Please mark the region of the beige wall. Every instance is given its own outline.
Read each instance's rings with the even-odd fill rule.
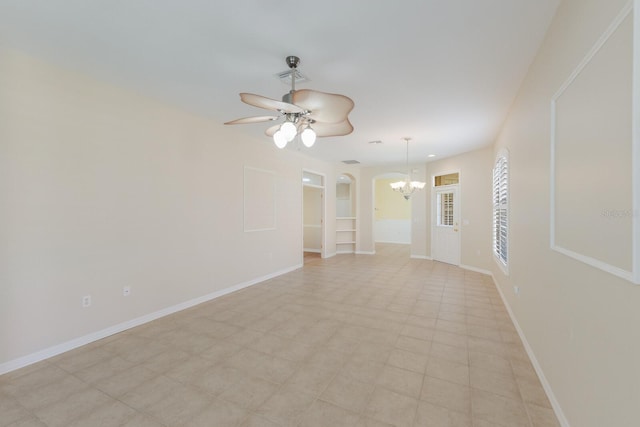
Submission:
[[[381,179],[383,178],[375,180],[375,219],[378,220],[384,219],[407,220],[411,219],[411,204],[406,201],[399,193],[393,190],[390,186],[391,183],[399,181],[399,178],[389,179]]]
[[[334,167],[289,150],[278,150],[270,144],[242,139],[236,129],[174,109],[163,104],[50,65],[17,52],[0,50],[0,265],[0,369],[5,371],[80,343],[85,338],[141,317],[235,286],[299,266],[302,261],[302,168],[327,174],[327,212],[335,212],[335,184],[338,172]],[[243,232],[243,173],[245,165],[276,173],[276,231]],[[335,223],[327,222],[326,244],[335,249]],[[83,309],[80,301],[83,295],[92,295],[93,306]],[[122,297],[123,285],[133,288],[130,297]],[[349,167],[342,167],[339,171],[359,175]]]
[[[494,152],[506,147],[510,155],[510,269],[508,277],[492,262],[492,271],[513,312],[566,420],[573,427],[596,427],[605,426],[628,427],[640,425],[640,287],[550,249],[550,107],[552,98],[626,4],[626,0],[567,0],[562,3],[498,138]],[[595,169],[585,170],[579,160],[573,164],[575,175],[606,177],[609,170],[629,170],[606,155]],[[620,107],[607,104],[606,108],[616,108],[616,115],[630,115],[630,106]],[[612,79],[599,82],[616,88],[619,82]],[[515,285],[521,290],[517,297],[513,290]],[[601,138],[608,139],[610,135],[604,134]],[[628,172],[624,179],[631,180]]]
[[[487,148],[432,162],[427,163],[427,169],[428,183],[426,189],[430,194],[425,201],[426,205],[425,209],[426,217],[425,240],[427,244],[427,254],[431,257],[431,234],[433,218],[433,177],[453,172],[459,172],[460,217],[461,221],[460,234],[461,246],[460,263],[465,267],[484,271],[488,271],[491,267],[491,233],[492,227],[491,220],[492,216],[491,193],[493,152],[491,146]]]

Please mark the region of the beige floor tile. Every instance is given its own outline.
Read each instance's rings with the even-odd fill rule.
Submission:
[[[373,383],[366,383],[345,375],[337,375],[320,396],[321,399],[334,404],[351,411],[358,413],[362,411],[374,389]]]
[[[326,367],[319,365],[314,365],[302,364],[296,373],[295,373],[288,379],[286,383],[288,386],[295,387],[316,395],[320,394],[329,384],[338,371],[339,367]]]
[[[486,353],[493,354],[504,357],[508,355],[506,346],[501,343],[494,341],[476,337],[468,337],[468,347],[469,351]]]
[[[490,277],[437,262],[409,259],[408,245],[376,245],[377,255],[306,259],[306,267],[90,344],[0,377],[0,427],[43,426],[36,413],[55,425],[87,426],[120,425],[127,427],[207,426],[280,427],[303,425],[353,425],[359,427],[420,426],[468,426],[473,415],[474,427],[537,427],[558,426],[552,409]]]
[[[19,403],[29,410],[33,410],[38,408],[42,408],[63,400],[71,395],[88,389],[88,385],[80,380],[72,376],[66,376],[61,379],[51,383],[45,384],[41,387],[34,388],[23,394],[15,396]]]
[[[428,363],[426,373],[429,376],[452,382],[466,386],[470,384],[469,375],[469,366],[436,357],[430,357]]]
[[[408,427],[412,425],[418,404],[418,400],[380,387],[376,387],[369,402],[364,410],[363,414],[367,417],[399,427]]]
[[[475,388],[480,389],[515,400],[522,400],[518,385],[513,375],[506,375],[474,366],[470,367],[470,382],[472,387]]]
[[[75,372],[74,375],[84,381],[93,384],[100,380],[114,376],[134,366],[135,364],[124,359],[118,356],[112,356],[110,358]]]
[[[398,368],[390,365],[386,365],[381,372],[376,383],[380,386],[392,391],[415,398],[419,398],[423,380],[423,374]]]
[[[338,376],[346,376],[367,383],[375,383],[384,366],[384,363],[372,359],[356,356],[345,363],[345,364],[341,369]]]
[[[49,360],[53,364],[54,364],[68,372],[74,372],[111,358],[115,355],[101,347],[96,347],[88,349],[81,347],[55,357]]]
[[[471,413],[471,390],[469,386],[462,385],[427,376],[425,376],[421,393],[420,399],[438,406],[444,407],[458,412]]]
[[[214,396],[217,396],[226,390],[230,389],[237,383],[245,378],[248,373],[240,369],[226,365],[218,365],[208,369],[200,374],[197,380],[194,381],[194,385],[199,388]]]
[[[142,410],[151,405],[161,400],[166,396],[175,392],[181,385],[177,382],[167,377],[159,375],[154,377],[129,391],[118,399],[135,409]]]
[[[181,425],[188,427],[235,427],[240,425],[249,415],[244,409],[232,403],[220,400],[214,400],[206,406],[204,410]]]
[[[144,366],[153,371],[159,373],[164,373],[178,365],[181,365],[190,358],[190,353],[181,350],[177,348],[171,348],[166,351],[151,357],[145,362]]]
[[[54,382],[59,381],[68,376],[67,373],[60,368],[47,362],[43,364],[37,364],[37,366],[31,366],[0,376],[0,390],[12,396],[19,396],[27,393],[32,390],[44,387]]]
[[[311,357],[318,349],[315,347],[300,343],[295,340],[289,340],[284,346],[280,348],[275,351],[274,356],[295,362],[302,362],[307,359]]]
[[[306,412],[302,418],[299,427],[324,427],[328,426],[335,427],[352,427],[358,422],[359,418],[358,414],[324,401],[320,400],[316,400]]]
[[[533,404],[527,404],[526,407],[530,417],[531,421],[532,427],[561,427],[554,413],[553,409],[547,407],[543,407]]]
[[[400,332],[401,335],[409,337],[423,340],[428,341],[432,340],[436,332],[436,330],[429,328],[411,325],[412,324],[406,324]]]
[[[14,422],[31,417],[30,416],[30,412],[15,399],[7,394],[0,393],[0,427],[5,427]]]
[[[162,423],[169,426],[180,425],[192,419],[198,413],[211,404],[213,397],[203,391],[181,385],[171,390],[171,393],[165,395],[159,400],[145,407],[144,411]]]
[[[47,406],[38,408],[34,410],[34,414],[49,427],[64,427],[68,426],[75,420],[87,414],[92,412],[97,408],[107,403],[116,401],[100,391],[93,389],[85,389]]]
[[[429,356],[424,354],[416,353],[401,349],[395,348],[390,355],[387,364],[400,368],[416,372],[424,375],[426,368]]]
[[[310,357],[305,360],[305,364],[308,366],[315,367],[328,370],[328,371],[339,370],[346,362],[351,357],[346,353],[327,348],[317,348],[315,352]]]
[[[109,402],[95,408],[85,415],[66,425],[69,427],[83,427],[90,426],[94,427],[101,426],[120,426],[124,425],[135,417],[137,413],[135,410],[116,400],[110,400]]]
[[[415,421],[413,425],[415,427],[472,427],[472,421],[469,413],[457,412],[425,402],[419,402]]]
[[[47,425],[34,416],[33,416],[17,421],[9,425],[9,427],[48,427]]]
[[[356,426],[357,427],[395,427],[394,425],[383,422],[367,417],[361,416]]]
[[[475,367],[482,368],[490,371],[509,376],[513,374],[510,361],[507,359],[497,355],[488,353],[471,351],[469,354],[470,366]]]
[[[280,388],[280,385],[247,375],[243,375],[235,380],[234,383],[224,390],[219,396],[220,399],[228,401],[248,410],[254,410],[264,402]]]
[[[425,355],[429,355],[432,343],[431,341],[423,340],[401,335],[397,339],[395,343],[395,347],[400,349],[422,354]]]
[[[285,386],[260,406],[256,409],[255,413],[276,423],[284,427],[289,427],[296,426],[300,421],[315,399],[315,395],[299,389]]]
[[[252,330],[246,329],[242,329],[237,332],[225,338],[226,340],[239,345],[244,346],[261,338],[264,334],[264,333]]]
[[[246,344],[246,348],[247,347],[260,352],[272,355],[275,355],[278,351],[286,346],[290,343],[290,339],[275,335],[266,333],[266,334],[254,341]]]
[[[155,355],[167,350],[170,346],[164,342],[159,340],[154,340],[133,335],[124,334],[118,338],[104,345],[103,348],[106,350],[116,354],[128,361],[135,363],[140,363]]]
[[[262,417],[255,415],[251,415],[243,421],[240,427],[281,427],[274,422]]]
[[[164,375],[177,381],[186,384],[192,384],[200,378],[203,372],[219,364],[215,361],[196,356],[192,356],[185,361],[174,366],[163,374]]]
[[[232,356],[241,350],[243,348],[239,345],[228,341],[222,340],[217,340],[210,346],[199,353],[199,357],[218,363],[223,361]]]
[[[467,350],[467,342],[468,338],[467,335],[458,334],[440,330],[437,330],[434,334],[432,340],[433,342],[437,342],[448,345],[456,347],[460,347]]]
[[[225,363],[240,371],[250,373],[258,377],[274,383],[282,384],[298,370],[298,364],[289,360],[276,357],[249,349],[243,349]]]
[[[544,389],[537,379],[533,380],[528,378],[517,378],[517,380],[522,398],[525,403],[530,403],[542,407],[551,408],[551,405]]]
[[[138,413],[134,417],[130,419],[126,422],[122,424],[122,427],[166,427],[159,422],[148,415],[142,413]]]
[[[392,345],[376,343],[368,341],[365,341],[360,343],[356,349],[352,354],[353,357],[358,358],[363,358],[371,360],[382,363],[385,363],[390,355],[394,348]]]
[[[442,342],[433,342],[430,351],[429,356],[435,357],[462,364],[469,365],[469,358],[467,348],[453,346],[441,343]]]
[[[141,366],[134,366],[117,373],[112,376],[105,377],[100,379],[95,382],[95,387],[103,391],[113,397],[119,398],[121,396],[157,376],[157,373]]]
[[[464,322],[452,321],[439,318],[436,323],[435,329],[439,331],[444,331],[454,333],[461,334],[463,335],[467,333],[467,324]]]
[[[515,427],[529,427],[529,419],[524,405],[521,401],[509,399],[482,390],[472,389],[472,414],[473,418],[487,421],[504,426]]]

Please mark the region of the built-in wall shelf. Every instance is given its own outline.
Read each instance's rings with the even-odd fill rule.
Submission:
[[[356,249],[356,217],[336,217],[336,253],[355,253]]]

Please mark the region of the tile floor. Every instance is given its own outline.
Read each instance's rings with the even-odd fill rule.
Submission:
[[[407,246],[378,244],[376,256],[342,255],[325,260],[311,258],[300,270],[136,328],[0,377],[0,426],[132,426],[353,427],[411,426],[488,427],[531,427],[558,426],[554,413],[490,278],[441,263],[409,259]]]

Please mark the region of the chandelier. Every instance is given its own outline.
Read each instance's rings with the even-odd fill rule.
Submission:
[[[411,181],[411,178],[408,160],[408,151],[409,141],[412,139],[407,137],[403,138],[406,142],[406,159],[407,175],[404,181],[400,181],[389,184],[393,190],[401,193],[405,199],[405,200],[409,200],[412,194],[417,190],[422,190],[425,186],[425,182],[415,181]]]

